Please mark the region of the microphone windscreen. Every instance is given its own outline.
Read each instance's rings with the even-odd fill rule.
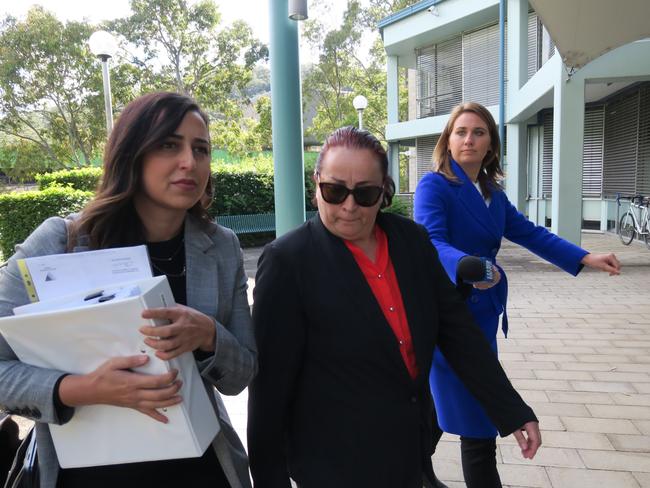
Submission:
[[[473,256],[465,256],[459,260],[457,268],[457,277],[464,282],[471,283],[484,281],[488,281],[487,277],[486,268],[492,264],[484,258]]]

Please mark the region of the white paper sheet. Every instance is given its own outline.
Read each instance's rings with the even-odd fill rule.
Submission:
[[[96,288],[106,287],[115,284],[152,277],[152,272],[147,252],[146,245],[136,246],[26,258],[18,261],[18,265],[31,301],[38,301],[49,300]]]

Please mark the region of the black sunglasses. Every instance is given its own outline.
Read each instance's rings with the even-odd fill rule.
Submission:
[[[348,195],[352,194],[355,201],[359,206],[366,207],[370,207],[376,204],[383,192],[383,187],[377,186],[361,186],[350,189],[341,184],[319,182],[318,184],[324,201],[330,204],[341,204],[347,199]]]

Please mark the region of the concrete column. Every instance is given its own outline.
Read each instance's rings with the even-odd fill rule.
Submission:
[[[278,237],[305,222],[305,205],[301,87],[299,57],[298,26],[296,21],[288,19],[288,0],[269,0],[270,24],[270,43],[272,122],[274,169],[274,189],[276,232]]]
[[[387,124],[399,123],[399,77],[398,60],[397,56],[387,56]]]
[[[527,77],[528,15],[528,2],[524,0],[508,0],[507,5],[507,91],[509,100],[516,97],[520,88],[525,84]],[[527,191],[526,184],[527,158],[527,130],[526,123],[511,123],[507,125],[507,168],[506,191],[509,199],[520,211],[525,212]],[[506,115],[506,123],[511,117]]]
[[[524,0],[508,0],[507,5],[507,80],[507,91],[513,96],[527,82],[527,63],[528,35],[528,1]]]
[[[561,65],[554,87],[553,161],[552,196],[551,212],[552,226],[551,231],[580,246],[581,238],[582,208],[582,152],[583,152],[585,88],[583,79],[566,79],[565,68]]]
[[[388,156],[389,160],[389,166],[388,170],[389,174],[393,179],[395,183],[396,189],[396,193],[399,193],[400,185],[399,162],[399,143],[393,143],[395,142],[389,144]]]
[[[522,212],[526,212],[527,194],[527,158],[528,154],[527,139],[527,126],[525,122],[517,123],[507,124],[507,151],[506,192],[510,201],[514,205]]]

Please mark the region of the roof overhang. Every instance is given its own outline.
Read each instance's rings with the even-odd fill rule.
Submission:
[[[554,41],[557,49],[560,53],[565,65],[569,68],[579,69],[594,59],[618,47],[640,39],[650,37],[650,0],[641,0],[529,0]]]

